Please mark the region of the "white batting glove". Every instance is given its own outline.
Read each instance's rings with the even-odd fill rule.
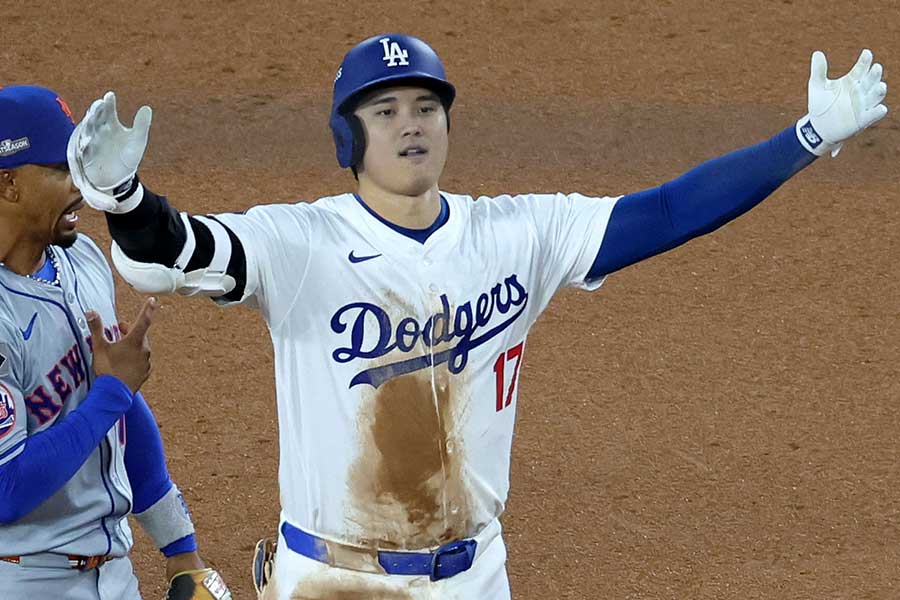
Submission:
[[[883,118],[888,112],[887,107],[881,103],[887,93],[887,84],[881,81],[883,69],[879,63],[872,64],[873,56],[870,50],[864,49],[855,65],[846,75],[836,80],[827,79],[827,62],[824,53],[817,51],[812,54],[810,79],[808,85],[808,114],[797,122],[795,129],[801,144],[815,155],[822,156],[829,152],[833,157],[838,155],[844,141]]]
[[[78,125],[70,138],[67,150],[67,157],[74,184],[78,187],[87,203],[95,209],[118,213],[127,212],[137,206],[143,196],[143,189],[138,182],[134,187],[137,169],[146,149],[153,112],[149,106],[142,106],[136,113],[132,129],[125,127],[119,120],[116,108],[116,95],[112,92],[107,92],[102,99],[96,100],[88,110],[84,118]]]

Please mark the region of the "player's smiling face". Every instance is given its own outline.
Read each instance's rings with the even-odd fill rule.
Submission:
[[[12,171],[19,194],[20,212],[22,227],[28,227],[27,235],[45,242],[63,247],[70,247],[77,237],[78,210],[83,206],[82,196],[71,180],[67,163],[51,165],[25,165]]]
[[[366,149],[359,171],[360,179],[365,178],[387,192],[409,196],[418,196],[435,187],[443,170],[448,150],[447,116],[439,97],[433,91],[422,87],[405,86],[386,88],[373,92],[362,100],[355,113],[362,121],[366,136]]]

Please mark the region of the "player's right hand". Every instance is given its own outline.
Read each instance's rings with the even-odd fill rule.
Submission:
[[[883,103],[888,87],[882,80],[883,70],[881,64],[874,63],[871,50],[864,49],[852,69],[840,79],[832,80],[827,78],[828,65],[824,53],[817,51],[812,55],[808,93],[808,114],[797,123],[797,134],[802,144],[811,152],[819,156],[831,152],[832,156],[836,156],[844,141],[883,118],[889,110]]]
[[[119,328],[125,336],[117,342],[111,342],[105,337],[102,320],[98,314],[92,311],[86,314],[92,337],[93,369],[95,376],[110,375],[118,378],[130,388],[133,392],[137,392],[149,376],[151,370],[148,331],[157,306],[156,299],[151,297],[146,300],[132,326],[121,323]]]
[[[131,128],[125,127],[120,121],[117,113],[115,92],[109,92],[93,103],[70,137],[67,152],[67,157],[74,184],[78,187],[87,203],[94,208],[110,212],[127,212],[120,202],[130,191],[148,142],[149,130],[152,119],[152,109],[148,106],[141,107],[136,114]]]

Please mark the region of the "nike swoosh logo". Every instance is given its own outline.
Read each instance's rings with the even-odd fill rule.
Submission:
[[[354,264],[359,263],[376,258],[381,256],[383,254],[378,254],[366,256],[355,256],[353,251],[351,251],[348,257],[349,261]]]
[[[21,329],[23,337],[26,342],[31,337],[34,325],[37,317],[37,313],[34,313],[26,329]]]

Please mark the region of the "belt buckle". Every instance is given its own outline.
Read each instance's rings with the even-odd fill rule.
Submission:
[[[451,577],[467,570],[471,568],[474,558],[477,545],[476,540],[460,540],[448,543],[440,547],[433,553],[431,565],[430,578],[432,582]],[[439,572],[442,566],[442,558],[447,557],[455,557],[465,554],[463,562],[459,565],[463,567],[445,575]]]
[[[105,555],[97,556],[86,556],[70,555],[68,556],[70,568],[82,571],[86,571],[98,568],[104,564],[109,557]]]

